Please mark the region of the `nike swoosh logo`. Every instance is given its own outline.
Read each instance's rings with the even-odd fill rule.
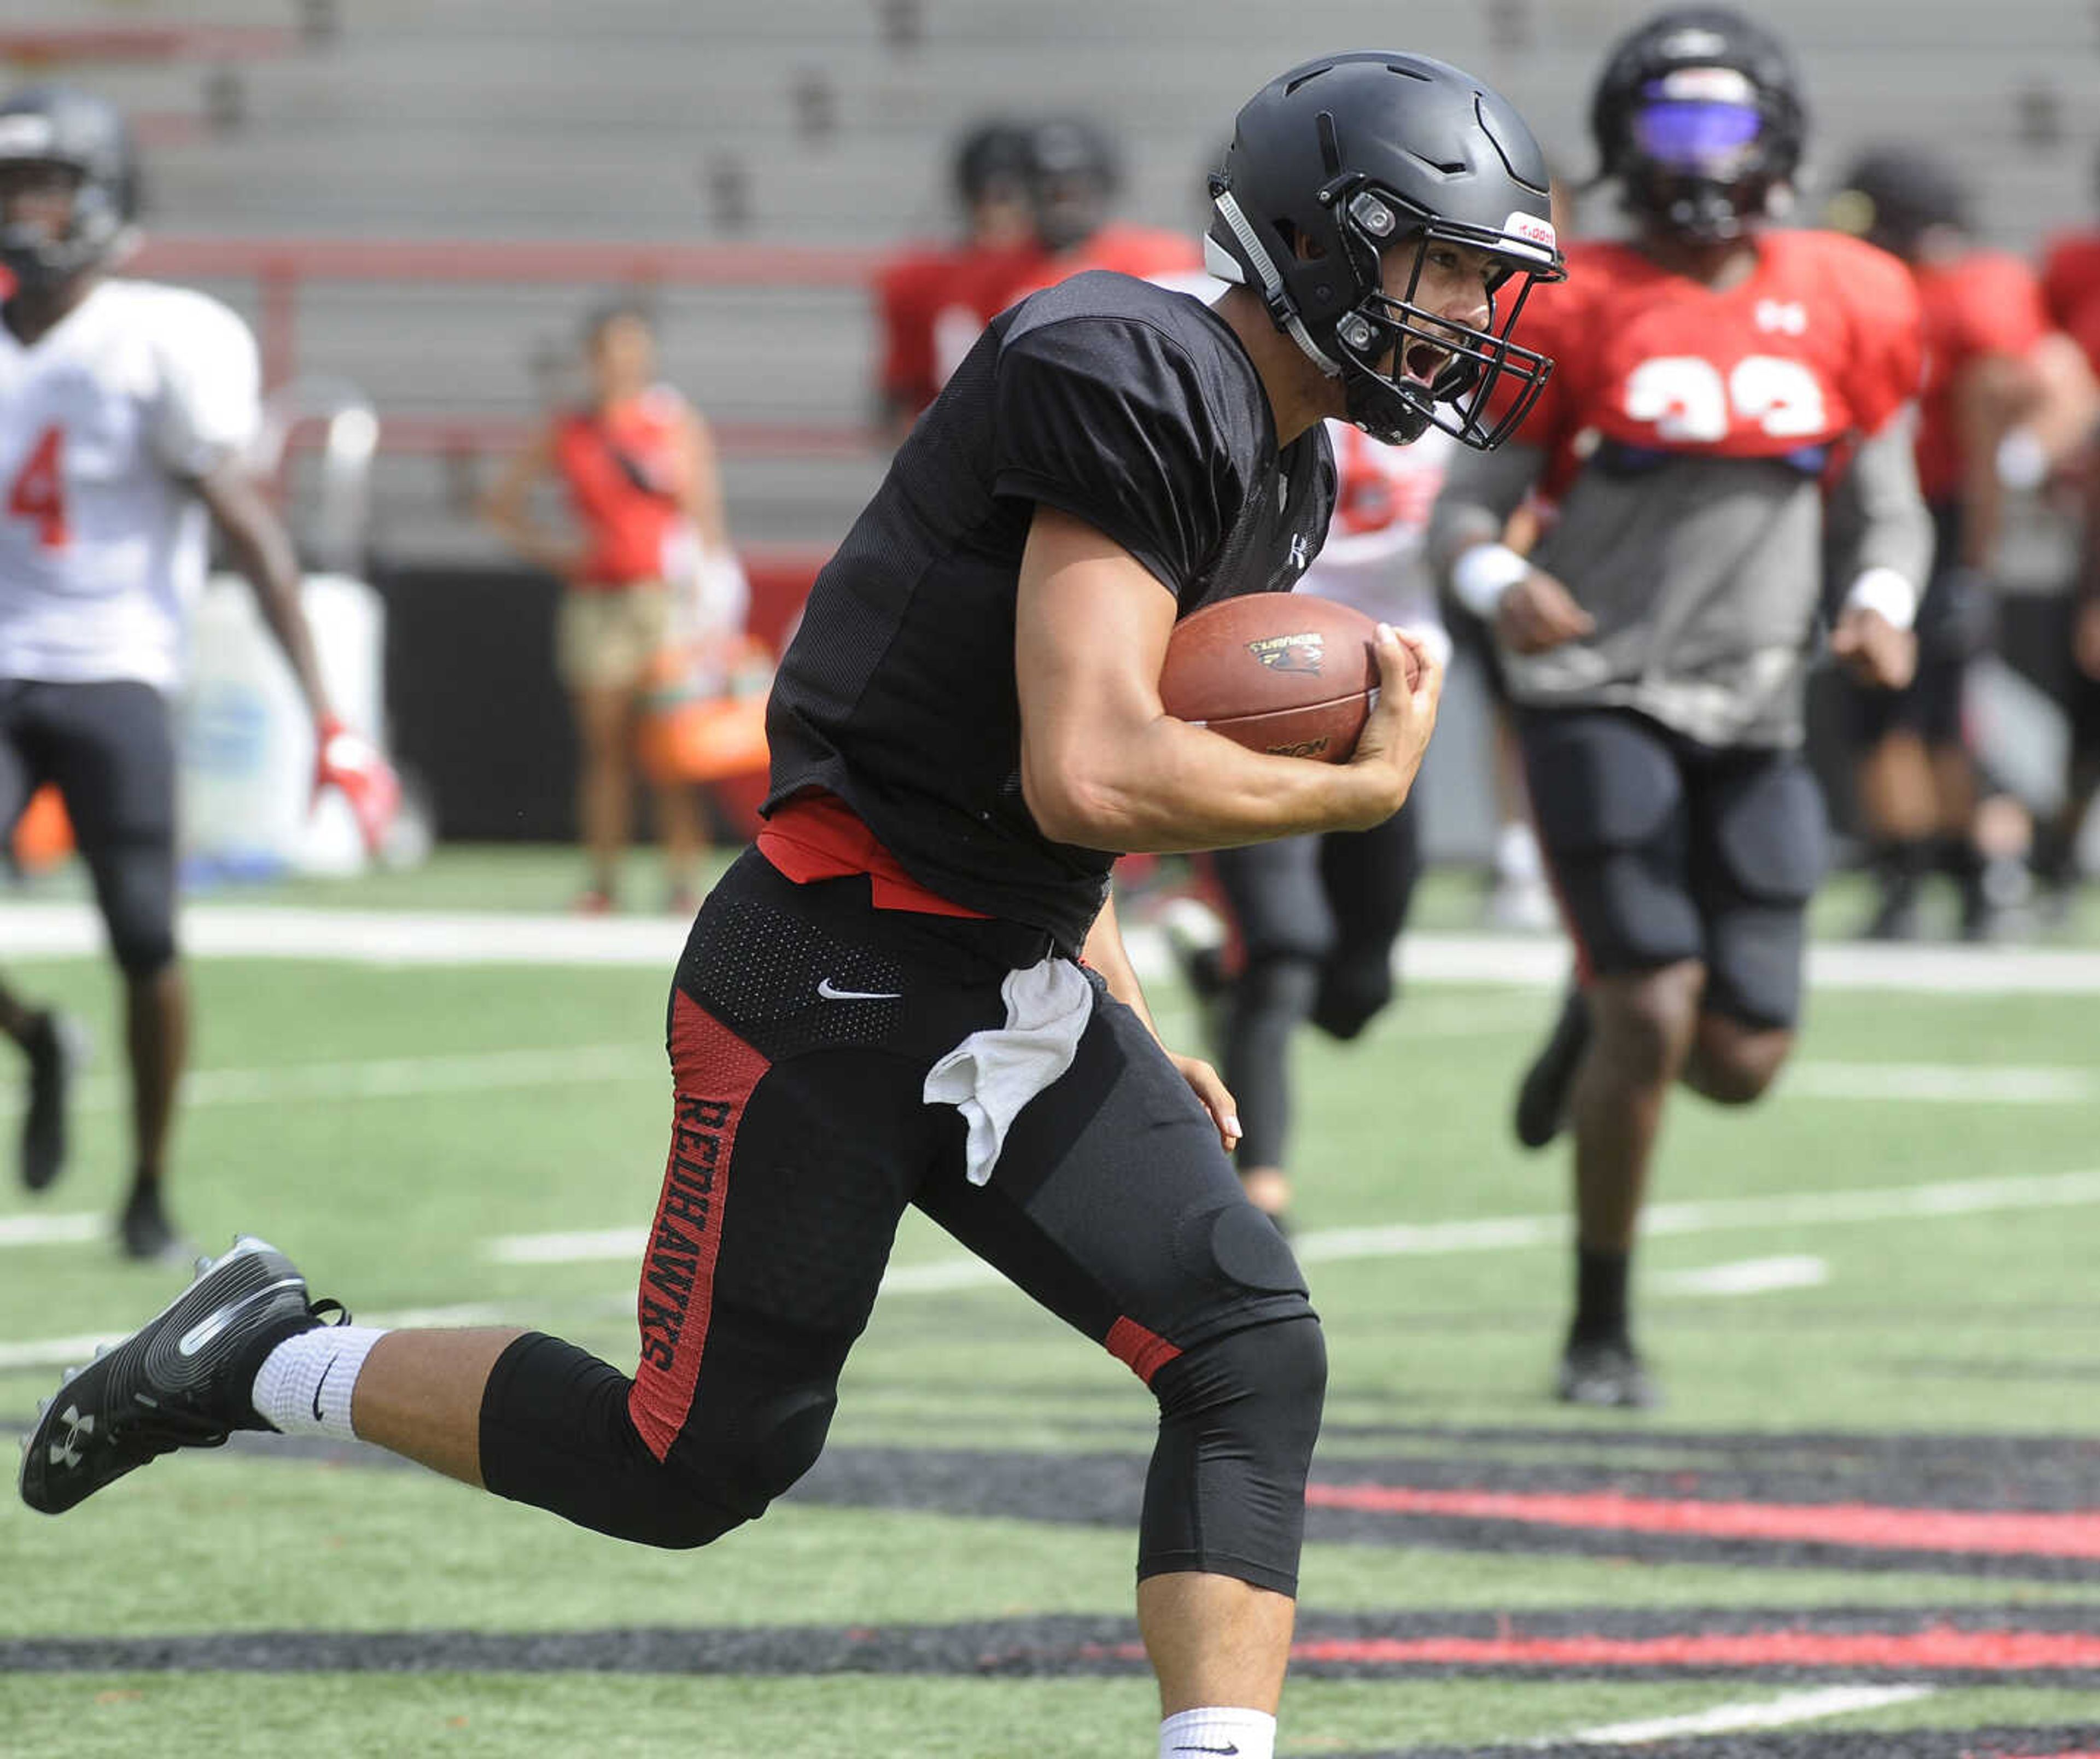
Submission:
[[[281,1289],[301,1287],[301,1279],[296,1277],[280,1279],[215,1312],[181,1337],[177,1344],[178,1353],[185,1357],[192,1357],[229,1328],[246,1310],[272,1297]]]
[[[316,1386],[312,1402],[312,1415],[316,1421],[324,1421],[321,1398],[321,1392],[339,1359],[332,1357]]]
[[[1193,1752],[1228,1756],[1228,1759],[1240,1753],[1241,1750],[1236,1743],[1224,1746],[1205,1746],[1179,1745],[1173,1750],[1178,1752]]]
[[[902,992],[867,992],[842,989],[836,986],[829,978],[821,979],[816,991],[822,999],[836,1001],[869,1001],[902,999]]]

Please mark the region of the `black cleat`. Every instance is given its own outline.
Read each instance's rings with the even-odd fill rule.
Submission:
[[[1514,1128],[1520,1142],[1529,1150],[1543,1147],[1560,1134],[1565,1122],[1574,1077],[1591,1036],[1591,1015],[1585,993],[1578,988],[1570,989],[1549,1040],[1526,1072],[1520,1084],[1514,1111]]]
[[[38,1512],[59,1514],[135,1468],[179,1447],[218,1447],[234,1430],[269,1430],[249,1402],[254,1375],[276,1342],[317,1325],[336,1303],[311,1303],[305,1279],[286,1257],[262,1241],[242,1235],[216,1262],[201,1262],[196,1281],[152,1320],[79,1370],[68,1371],[25,1441],[20,1481],[21,1500]]]
[[[176,1233],[163,1209],[157,1182],[136,1183],[118,1221],[118,1240],[125,1257],[141,1263],[165,1264],[187,1261],[194,1256],[192,1247]]]
[[[86,1029],[71,1017],[53,1010],[42,1014],[23,1044],[29,1066],[27,1103],[21,1128],[19,1166],[21,1182],[27,1190],[38,1192],[50,1187],[63,1172],[67,1157],[68,1104],[73,1079],[90,1059],[90,1042]]]
[[[1569,1342],[1556,1371],[1555,1395],[1561,1402],[1596,1408],[1650,1409],[1661,1403],[1661,1394],[1630,1341],[1621,1337]]]

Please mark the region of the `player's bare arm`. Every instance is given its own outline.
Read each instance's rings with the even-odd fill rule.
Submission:
[[[480,499],[479,510],[482,517],[523,559],[567,581],[580,568],[585,554],[582,543],[550,533],[530,515],[530,500],[535,487],[553,472],[555,435],[551,426],[543,427],[527,449],[512,457],[492,488]]]
[[[1538,445],[1511,444],[1491,455],[1468,455],[1455,464],[1450,484],[1436,510],[1430,544],[1462,604],[1493,625],[1501,642],[1519,654],[1543,652],[1593,634],[1594,621],[1562,581],[1535,565],[1506,540],[1520,524],[1527,493],[1542,472],[1546,453]]]
[[[1083,960],[1101,976],[1111,995],[1133,1010],[1157,1040],[1161,1036],[1145,1000],[1141,986],[1122,937],[1113,894],[1105,902],[1082,949]],[[1217,1126],[1223,1147],[1229,1151],[1237,1145],[1242,1134],[1234,1098],[1213,1065],[1202,1058],[1176,1053],[1162,1041],[1162,1046]]]
[[[1919,589],[1930,570],[1933,541],[1931,522],[1918,490],[1910,414],[1904,410],[1860,442],[1851,462],[1833,489],[1833,497],[1848,505],[1838,520],[1839,528],[1856,533],[1848,555],[1840,559],[1838,577],[1849,582],[1830,637],[1831,655],[1862,682],[1877,687],[1902,689],[1916,674],[1917,643],[1912,628]]]
[[[293,541],[241,460],[230,457],[193,484],[231,549],[237,568],[252,586],[265,621],[291,666],[316,725],[334,721],[300,599],[302,573]]]
[[[717,451],[710,426],[697,411],[687,411],[681,426],[678,437],[681,466],[679,494],[682,510],[697,529],[703,547],[712,554],[729,548],[729,537],[721,487]]]
[[[1175,619],[1176,603],[1149,572],[1108,537],[1051,507],[1038,507],[1023,559],[1017,604],[1017,672],[1021,718],[1021,781],[1028,807],[1046,836],[1082,846],[1127,851],[1186,851],[1221,847],[1314,830],[1363,828],[1384,820],[1405,801],[1431,735],[1441,687],[1441,670],[1418,648],[1420,683],[1406,687],[1407,638],[1388,632],[1378,643],[1383,687],[1352,762],[1337,767],[1252,752],[1164,714],[1157,685]]]

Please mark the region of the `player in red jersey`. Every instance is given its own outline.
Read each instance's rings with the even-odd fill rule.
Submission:
[[[1910,627],[1931,543],[1904,418],[1922,373],[1917,298],[1903,265],[1852,237],[1770,228],[1787,202],[1804,132],[1798,81],[1785,46],[1736,11],[1701,6],[1659,14],[1614,47],[1593,99],[1591,129],[1632,223],[1627,240],[1573,246],[1566,283],[1539,290],[1517,328],[1560,364],[1520,439],[1485,467],[1462,455],[1438,505],[1431,540],[1461,601],[1493,621],[1516,708],[1541,842],[1578,952],[1577,984],[1518,1097],[1518,1135],[1535,1147],[1572,1125],[1578,1240],[1575,1308],[1557,1379],[1564,1400],[1642,1407],[1657,1395],[1631,1338],[1627,1300],[1630,1258],[1665,1098],[1678,1080],[1721,1104],[1745,1104],[1762,1094],[1789,1054],[1798,1010],[1805,906],[1824,868],[1824,806],[1800,754],[1804,678],[1816,646],[1825,489],[1847,505],[1850,550],[1831,649],[1868,682],[1903,685],[1915,659]],[[1580,463],[1529,558],[1499,541],[1507,519],[1559,453]]]
[[[973,281],[987,262],[1012,262],[1017,267],[1037,259],[1028,198],[1029,130],[1022,124],[998,118],[973,127],[959,144],[953,165],[954,192],[964,215],[964,237],[958,243],[916,245],[898,252],[878,269],[874,288],[884,346],[876,389],[880,421],[898,439],[938,393],[946,373],[937,365],[936,330],[941,312],[953,302],[957,285]]]
[[[2095,413],[2093,381],[2077,344],[2053,327],[2035,272],[2017,257],[1976,246],[1969,237],[1966,194],[1951,168],[1920,150],[1873,151],[1855,164],[1829,206],[1832,221],[1904,260],[1917,282],[1926,339],[1927,367],[1916,446],[1920,484],[1935,516],[1935,564],[1919,608],[1919,674],[1904,691],[1855,692],[1855,709],[1862,748],[1858,789],[1862,816],[1874,840],[1880,901],[1867,933],[1873,939],[1912,939],[1918,933],[1917,895],[1921,879],[1936,864],[1960,882],[1964,938],[1988,939],[2009,897],[1995,877],[2010,864],[2014,885],[2025,884],[2018,854],[2000,851],[1995,865],[1978,842],[1979,775],[1962,731],[1962,692],[1968,663],[1989,643],[1994,617],[1991,579],[2008,489],[2032,488],[2080,441]]]
[[[636,758],[636,721],[645,684],[675,639],[681,616],[703,610],[711,621],[741,621],[744,607],[699,604],[719,572],[708,564],[729,550],[715,452],[707,425],[674,389],[656,380],[655,343],[647,315],[629,306],[615,306],[591,316],[585,336],[593,394],[589,405],[558,413],[511,465],[483,502],[483,515],[525,559],[558,575],[566,584],[558,629],[558,667],[571,699],[581,749],[577,799],[590,873],[578,908],[593,913],[611,908],[629,824]],[[651,777],[657,823],[664,846],[670,908],[684,914],[698,907],[695,883],[702,833],[694,791],[682,780]],[[527,510],[532,488],[545,478],[564,487],[580,540],[546,532]]]
[[[1214,286],[1204,272],[1200,250],[1191,239],[1175,232],[1114,221],[1110,216],[1122,176],[1113,142],[1095,126],[1083,119],[1061,117],[1034,125],[1027,135],[1026,183],[1031,232],[1030,249],[980,257],[956,275],[934,329],[937,367],[943,381],[993,317],[1026,296],[1087,271],[1105,269],[1209,297]]]
[[[2088,469],[2085,502],[2085,537],[2078,577],[2066,599],[2065,645],[2071,658],[2062,699],[2071,732],[2063,806],[2053,821],[2040,828],[2033,864],[2051,910],[2066,909],[2078,878],[2077,845],[2089,804],[2100,786],[2100,469]],[[2044,297],[2053,321],[2079,343],[2094,375],[2100,376],[2100,228],[2062,234],[2050,243],[2042,273]]]

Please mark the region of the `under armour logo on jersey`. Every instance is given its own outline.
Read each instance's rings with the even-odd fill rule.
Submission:
[[[1758,302],[1754,308],[1754,319],[1757,328],[1762,332],[1800,335],[1805,334],[1808,321],[1806,307],[1800,302],[1765,299]]]
[[[80,1464],[83,1454],[77,1445],[82,1436],[92,1437],[95,1425],[94,1416],[81,1416],[77,1406],[71,1406],[60,1414],[60,1421],[68,1425],[68,1432],[63,1442],[55,1440],[50,1443],[48,1457],[50,1465],[71,1469]]]
[[[1292,570],[1302,572],[1308,564],[1310,558],[1309,543],[1305,535],[1299,533],[1293,536],[1290,542],[1289,559]]]

